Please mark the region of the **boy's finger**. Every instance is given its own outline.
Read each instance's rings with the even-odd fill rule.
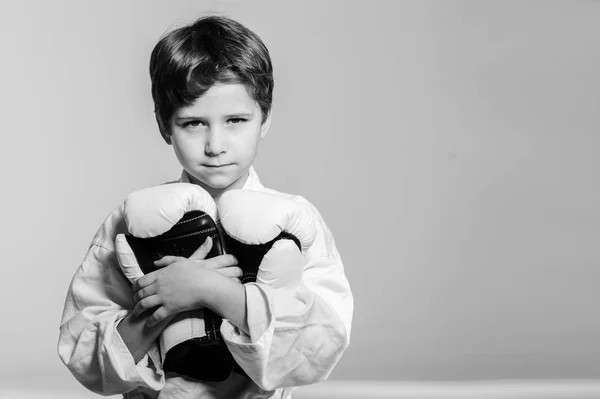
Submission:
[[[173,256],[167,255],[158,260],[154,261],[154,265],[158,267],[165,267],[175,262],[186,259],[186,258],[178,256]]]
[[[194,260],[204,260],[212,248],[212,243],[213,245],[212,239],[209,235],[204,242],[189,258],[189,259]]]
[[[134,282],[132,284],[132,290],[135,292],[152,284],[156,281],[156,275],[155,271],[145,275],[141,277]]]
[[[223,275],[227,277],[238,278],[242,276],[243,274],[242,270],[238,267],[233,266],[231,267],[221,268],[218,272]]]
[[[218,269],[226,267],[237,266],[238,262],[237,258],[230,254],[226,254],[218,256],[209,259],[204,262],[204,266],[211,269]]]
[[[146,324],[147,327],[152,327],[168,317],[168,313],[165,307],[163,306],[162,306],[158,309],[147,319]]]
[[[151,285],[139,290],[134,293],[133,297],[133,301],[137,303],[138,302],[145,298],[150,296],[156,294],[156,285],[152,284]]]
[[[161,304],[158,296],[157,295],[153,295],[148,297],[144,298],[136,304],[133,310],[134,314],[137,316],[139,316],[149,309],[151,309]]]

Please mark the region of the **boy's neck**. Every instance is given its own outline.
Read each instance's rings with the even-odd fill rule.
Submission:
[[[216,202],[224,192],[234,189],[242,189],[249,177],[249,171],[245,171],[247,172],[229,186],[221,188],[217,188],[209,186],[195,178],[186,171],[185,172],[190,183],[198,185],[208,192]]]

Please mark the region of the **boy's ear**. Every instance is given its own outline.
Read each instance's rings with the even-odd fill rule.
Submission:
[[[272,112],[270,110],[267,116],[267,117],[263,123],[262,122],[261,129],[260,138],[263,139],[266,135],[271,123],[271,116]]]

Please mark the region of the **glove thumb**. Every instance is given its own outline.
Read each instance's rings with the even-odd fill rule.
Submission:
[[[294,242],[288,239],[280,239],[274,243],[272,247],[265,255],[260,265],[256,280],[257,282],[266,284],[276,288],[294,288],[301,283],[305,262],[304,257]]]
[[[117,257],[122,271],[127,278],[132,283],[144,275],[130,246],[128,243],[124,234],[118,234],[116,237],[115,244]]]

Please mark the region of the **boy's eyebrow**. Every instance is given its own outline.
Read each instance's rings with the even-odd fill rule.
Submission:
[[[252,112],[241,112],[237,113],[233,113],[224,115],[225,119],[234,118],[250,118],[254,115],[253,114]],[[200,120],[207,119],[203,116],[199,116],[189,115],[184,114],[179,116],[174,116],[174,120],[175,119],[179,121],[192,120]]]
[[[176,116],[173,118],[179,121],[192,120],[204,119],[201,117],[184,115],[180,116]]]
[[[246,118],[250,118],[253,114],[251,113],[242,112],[238,113],[234,113],[225,115],[225,118],[239,118],[243,117]]]

